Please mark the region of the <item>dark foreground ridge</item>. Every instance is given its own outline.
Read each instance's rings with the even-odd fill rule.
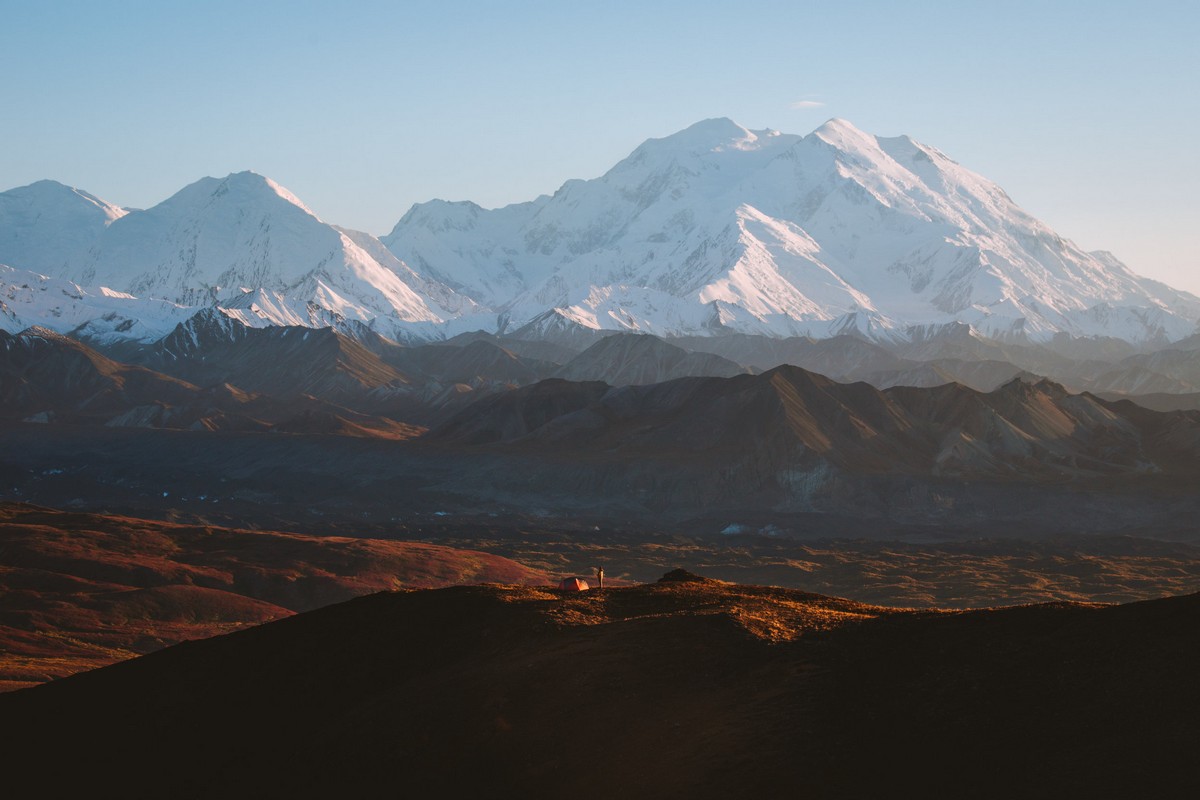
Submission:
[[[688,579],[577,594],[525,587],[487,586],[376,594],[221,637],[176,646],[145,657],[0,697],[7,734],[0,766],[13,796],[332,797],[556,797],[746,797],[764,791],[807,797],[1193,796],[1200,783],[1193,747],[1200,732],[1200,594],[1117,606],[1054,604],[957,613],[900,611],[795,591]]]

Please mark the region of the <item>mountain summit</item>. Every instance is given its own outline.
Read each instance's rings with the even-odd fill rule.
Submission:
[[[727,119],[712,119],[661,139],[650,139],[597,180],[568,182],[554,195],[492,211],[455,204],[416,205],[383,240],[400,259],[450,283],[482,303],[505,311],[518,327],[551,309],[559,316],[587,328],[642,331],[670,335],[712,333],[715,328],[771,335],[827,335],[851,329],[872,335],[899,336],[909,326],[965,322],[991,337],[1042,340],[1056,333],[1115,336],[1133,341],[1178,339],[1192,332],[1200,315],[1200,299],[1141,278],[1110,255],[1086,253],[1019,208],[1000,187],[910,137],[876,137],[836,118],[806,136],[749,130]]]
[[[0,256],[20,268],[42,270],[81,287],[105,287],[109,295],[165,301],[172,307],[201,307],[216,304],[248,324],[328,326],[357,322],[376,325],[387,335],[403,339],[406,330],[439,325],[472,303],[440,285],[411,273],[370,234],[344,230],[325,223],[290,191],[265,176],[246,171],[219,178],[203,178],[149,209],[127,212],[67,187],[50,190],[39,184],[0,194]],[[170,310],[148,327],[163,334],[175,325],[180,315]],[[44,319],[41,309],[24,308],[18,312],[31,319]]]
[[[214,301],[232,304],[272,323],[328,325],[340,318],[367,321],[378,318],[399,323],[442,323],[437,303],[421,295],[344,232],[324,222],[288,190],[266,177],[245,171],[221,179],[203,178],[147,211],[130,214],[104,232],[70,276],[82,285],[105,285],[140,296],[151,295],[187,305],[203,305]],[[247,295],[255,295],[256,302],[237,303]]]
[[[125,215],[126,210],[83,191],[52,180],[42,180],[27,186],[0,193],[0,263],[51,275],[58,275],[68,268],[70,261],[89,246],[109,224]]]

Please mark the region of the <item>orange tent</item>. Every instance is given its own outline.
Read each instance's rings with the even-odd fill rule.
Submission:
[[[584,591],[590,588],[586,580],[576,577],[562,579],[558,585],[558,589],[566,591]]]

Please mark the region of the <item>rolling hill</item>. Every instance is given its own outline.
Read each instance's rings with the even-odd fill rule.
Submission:
[[[11,738],[0,752],[8,786],[47,795],[81,792],[156,797],[166,785],[175,797],[293,795],[560,796],[566,787],[579,797],[721,797],[798,792],[814,797],[911,796],[1187,796],[1200,788],[1200,773],[1189,753],[1197,733],[1198,595],[1119,606],[1056,604],[957,613],[901,611],[783,589],[724,584],[676,570],[655,584],[572,595],[544,589],[492,586],[378,594],[202,642],[189,642],[137,660],[0,697],[0,715],[23,736]],[[70,770],[44,770],[45,742]],[[103,736],[65,734],[100,728]]]

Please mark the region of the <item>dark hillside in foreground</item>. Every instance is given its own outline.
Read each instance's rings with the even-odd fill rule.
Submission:
[[[203,797],[322,796],[559,797],[567,786],[573,797],[747,797],[763,792],[804,797],[1194,797],[1200,775],[1192,750],[1200,730],[1200,595],[1111,607],[1058,604],[960,613],[903,612],[787,590],[685,579],[573,596],[540,589],[495,586],[374,595],[223,637],[178,646],[138,660],[0,697],[0,714],[12,732],[2,752],[6,785],[21,794]],[[49,753],[59,769],[44,768]]]

